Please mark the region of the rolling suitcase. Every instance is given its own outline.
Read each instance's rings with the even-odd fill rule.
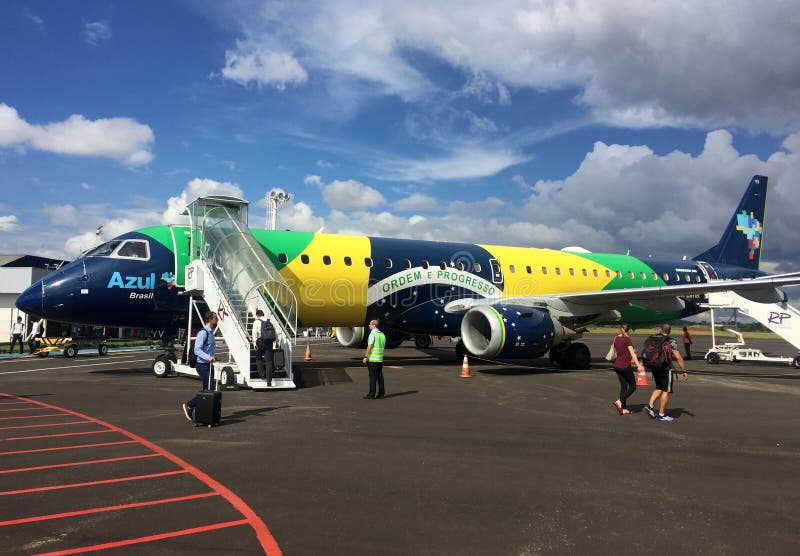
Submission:
[[[285,369],[285,357],[283,349],[274,349],[273,354],[274,370],[277,371]]]
[[[217,390],[208,390],[204,389],[197,393],[197,403],[194,410],[194,420],[195,426],[199,426],[203,425],[211,427],[220,423],[221,413],[221,403],[222,393]],[[212,365],[211,376],[213,376],[213,367]]]

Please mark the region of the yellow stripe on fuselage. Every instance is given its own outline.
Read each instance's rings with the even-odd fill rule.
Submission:
[[[298,303],[298,313],[303,325],[320,326],[350,326],[363,323],[366,319],[367,301],[367,291],[371,269],[365,265],[365,258],[371,257],[371,249],[369,239],[363,236],[351,236],[327,234],[315,234],[312,241],[301,253],[309,257],[309,263],[303,263],[301,256],[297,257],[280,270],[281,275],[295,293]],[[322,257],[330,256],[330,264],[325,264]],[[344,258],[348,256],[352,262],[349,266],[345,264]]]
[[[576,291],[587,291],[602,290],[613,280],[614,271],[598,263],[568,252],[545,249],[510,247],[491,245],[479,245],[491,254],[500,262],[503,273],[504,285],[503,297],[531,296]],[[531,267],[532,273],[527,272],[527,266]],[[607,270],[611,271],[611,277],[606,274]],[[547,269],[547,274],[542,270],[543,266]],[[598,276],[593,276],[596,269]],[[513,265],[514,271],[510,271]]]

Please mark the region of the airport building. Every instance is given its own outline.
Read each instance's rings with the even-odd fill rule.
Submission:
[[[67,261],[30,255],[0,255],[0,324],[0,342],[10,342],[12,324],[16,321],[17,316],[21,316],[26,325],[26,330],[30,329],[27,315],[16,308],[15,303],[17,297],[32,284],[59,267]]]

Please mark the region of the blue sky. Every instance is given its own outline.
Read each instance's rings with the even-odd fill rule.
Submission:
[[[797,270],[800,241],[796,187],[800,174],[800,77],[795,54],[800,51],[800,25],[789,3],[695,2],[499,2],[272,2],[252,0],[236,2],[185,1],[93,2],[6,1],[0,8],[0,129],[0,239],[4,251],[73,257],[92,244],[96,227],[103,224],[105,239],[136,227],[180,220],[181,206],[198,194],[233,193],[251,200],[251,224],[263,225],[265,209],[260,199],[273,187],[295,196],[280,212],[279,226],[292,229],[550,247],[580,245],[591,250],[665,256],[695,255],[715,243],[752,174],[763,173],[772,178],[763,256],[769,270]]]

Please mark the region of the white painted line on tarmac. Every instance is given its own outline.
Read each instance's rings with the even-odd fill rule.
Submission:
[[[107,365],[111,363],[111,362],[107,360],[100,363],[93,363],[89,364],[55,367],[50,367],[38,369],[34,369],[0,372],[0,375],[14,374],[35,372],[57,370],[61,370],[95,366]],[[124,361],[125,363],[136,362],[152,362],[152,359],[148,358],[149,359],[140,359]]]

